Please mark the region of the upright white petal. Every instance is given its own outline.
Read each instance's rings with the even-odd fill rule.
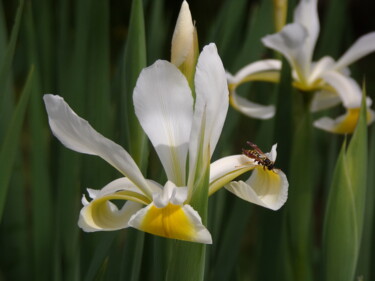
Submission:
[[[317,39],[319,34],[320,26],[318,15],[317,6],[317,0],[301,0],[294,12],[294,23],[298,23],[305,27],[307,31],[307,37],[303,47],[301,51],[304,53],[303,56],[305,61],[304,64],[306,68],[305,73],[307,76],[310,71],[310,64],[312,60],[313,53]]]
[[[312,68],[308,81],[309,84],[311,84],[315,82],[319,79],[324,72],[331,70],[335,63],[333,59],[334,58],[328,57],[330,56],[325,56],[315,63],[312,64]]]
[[[77,115],[69,106],[62,97],[48,94],[43,96],[46,107],[50,126],[53,133],[66,147],[75,151],[82,153],[100,156],[102,158],[113,166],[128,178],[149,196],[151,195],[151,191],[147,183],[135,162],[132,158],[121,146],[106,138],[93,129],[89,123]]]
[[[190,167],[195,167],[198,151],[200,144],[201,130],[204,136],[204,141],[203,145],[204,149],[210,149],[209,154],[211,156],[215,148],[222,130],[228,109],[228,88],[225,71],[222,63],[217,51],[216,45],[212,43],[204,47],[199,57],[195,77],[196,101],[194,111],[194,119],[190,137],[189,155]],[[191,168],[189,172],[193,172]]]
[[[334,69],[340,70],[340,69],[345,67],[356,61],[369,54],[375,51],[375,32],[371,32],[359,38],[345,53],[338,61],[335,66]]]
[[[177,184],[181,184],[185,183],[185,166],[192,120],[193,116],[193,98],[186,79],[178,69],[172,64],[166,61],[159,60],[149,67],[143,70],[139,77],[135,88],[133,97],[136,114],[144,130],[151,141],[157,152],[169,179]]]
[[[264,45],[279,52],[284,55],[293,68],[297,73],[299,79],[303,81],[308,77],[309,71],[309,63],[307,63],[305,48],[306,41],[309,35],[307,29],[303,25],[296,23],[286,25],[279,33],[268,35],[262,38],[262,41]]]

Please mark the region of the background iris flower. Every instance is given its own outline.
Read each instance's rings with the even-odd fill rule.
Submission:
[[[293,86],[304,92],[315,92],[309,108],[314,112],[329,108],[340,103],[345,107],[347,113],[334,119],[328,117],[324,117],[314,122],[315,127],[335,133],[353,133],[358,119],[362,92],[355,80],[351,78],[347,66],[375,50],[375,32],[367,34],[358,39],[336,63],[333,58],[326,56],[313,63],[313,54],[320,30],[317,8],[317,0],[301,0],[295,10],[293,23],[285,25],[280,32],[263,37],[262,41],[264,45],[282,54],[292,67]],[[236,88],[243,83],[250,81],[259,81],[280,82],[281,61],[269,59],[251,63],[240,70],[233,76],[228,73],[228,80],[231,96],[231,104],[239,111],[251,117],[265,119],[273,117],[275,110],[273,106],[262,106],[251,102],[237,95]],[[375,116],[374,112],[370,107],[373,101],[368,96],[367,100],[368,114],[368,124],[373,123]]]

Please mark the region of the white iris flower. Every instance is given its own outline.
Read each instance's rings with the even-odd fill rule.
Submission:
[[[345,108],[347,113],[335,119],[325,117],[315,121],[314,125],[321,129],[336,133],[350,133],[354,131],[358,118],[362,95],[359,85],[351,78],[347,66],[375,50],[375,32],[364,35],[357,40],[337,62],[327,55],[316,62],[312,61],[314,48],[319,34],[320,27],[317,10],[317,0],[301,0],[294,13],[294,22],[285,26],[280,32],[266,36],[262,40],[264,45],[279,52],[287,59],[293,70],[293,86],[304,91],[314,91],[315,93],[311,106],[313,112],[335,106],[341,102]],[[237,95],[235,90],[237,86],[248,81],[258,81],[279,82],[281,66],[281,60],[268,59],[255,62],[246,66],[233,76],[228,74],[231,104],[239,111],[251,117],[265,119],[273,117],[275,110],[274,106],[265,106],[253,103]],[[369,108],[372,102],[370,98],[367,98],[368,115],[367,119],[369,124],[374,120],[374,111]]]
[[[88,201],[84,195],[82,199],[83,207],[80,213],[79,226],[85,231],[109,231],[132,227],[153,234],[169,238],[204,243],[212,243],[211,235],[203,224],[199,214],[189,204],[193,191],[192,180],[199,172],[198,154],[207,156],[209,162],[220,136],[228,108],[228,95],[226,75],[215,45],[211,44],[204,48],[199,57],[195,73],[195,90],[196,96],[195,101],[186,78],[177,67],[169,62],[160,60],[142,71],[138,79],[133,96],[135,112],[141,125],[157,152],[168,179],[164,186],[145,178],[130,155],[122,147],[103,136],[92,128],[88,122],[77,115],[61,97],[49,94],[44,96],[50,126],[54,135],[68,148],[81,153],[97,155],[113,166],[124,176],[111,182],[100,190],[88,189],[89,197],[93,200]],[[225,185],[227,189],[245,200],[276,210],[283,205],[287,197],[288,183],[284,173],[279,170],[268,170],[253,160],[242,154],[221,159],[211,165],[210,195]],[[252,169],[256,170],[247,182],[230,182],[236,177]],[[275,160],[276,152],[274,147],[269,157]],[[112,200],[124,201],[123,205],[114,204]]]

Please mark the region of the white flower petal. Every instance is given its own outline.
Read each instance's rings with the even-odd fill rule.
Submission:
[[[183,1],[181,7],[178,18],[176,24],[172,39],[171,58],[171,62],[178,67],[183,63],[187,56],[190,50],[193,46],[194,26],[188,4],[186,1]]]
[[[322,77],[328,84],[334,88],[341,99],[343,104],[347,108],[356,108],[360,107],[362,96],[362,92],[359,86],[355,80],[340,73],[336,71],[330,71],[323,74]]]
[[[120,210],[112,203],[109,201],[103,201],[95,205],[91,204],[84,206],[81,211],[78,223],[79,227],[83,229],[85,232],[104,231],[111,231],[126,228],[128,227],[128,223],[132,215],[142,208],[144,206],[142,204],[130,201],[127,201],[124,205]]]
[[[231,91],[230,101],[232,106],[241,113],[253,118],[264,119],[269,119],[273,117],[275,113],[275,106],[271,105],[267,106],[259,105],[261,104],[254,103],[240,96],[234,91],[232,93]]]
[[[268,35],[262,38],[262,41],[264,45],[279,52],[283,54],[297,74],[300,79],[307,79],[309,71],[310,63],[307,59],[304,48],[307,39],[309,35],[307,30],[302,24],[293,23],[285,26],[280,32],[270,35]]]
[[[273,210],[277,210],[287,201],[288,187],[289,185],[285,174],[281,170],[277,169],[269,170],[259,166],[253,172],[250,178],[245,182],[241,181],[229,183],[225,186],[227,190],[244,200]]]
[[[193,113],[193,98],[186,79],[178,69],[172,64],[166,61],[159,60],[149,67],[143,70],[138,79],[133,95],[135,112],[144,130],[153,144],[167,174],[168,179],[177,184],[183,184],[185,181],[185,166],[186,160]]]
[[[315,82],[315,80],[319,79],[324,72],[331,70],[335,63],[333,59],[334,58],[328,57],[330,56],[326,56],[322,58],[318,61],[319,62],[313,63],[312,68],[308,81],[309,84],[311,84]]]
[[[280,71],[281,69],[281,62],[280,60],[270,59],[266,59],[268,60],[263,60],[254,62],[246,66],[241,69],[233,76],[228,76],[228,83],[231,84],[238,84],[247,77],[257,73],[271,71]]]
[[[352,109],[348,109],[346,113],[334,119],[327,117],[323,117],[315,121],[314,124],[315,127],[332,133],[343,134],[348,134],[353,133],[356,127],[359,115],[360,108],[356,108]],[[371,124],[375,119],[375,114],[373,110],[367,107],[367,125]]]
[[[317,6],[317,0],[301,0],[294,12],[294,23],[302,24],[307,31],[307,36],[302,49],[300,50],[303,52],[304,62],[306,69],[305,75],[307,76],[310,70],[310,62],[312,61],[312,57],[316,42],[319,34],[320,26],[318,15]]]
[[[208,244],[212,244],[212,238],[209,232],[203,224],[199,215],[190,205],[177,205],[169,204],[163,208],[157,208],[152,202],[150,205],[140,210],[135,214],[132,217],[129,222],[129,226],[133,227],[145,232],[168,238],[201,243]]]
[[[266,155],[271,161],[275,162],[277,157],[277,144],[274,144],[272,147],[270,152],[268,153],[266,153]]]
[[[371,32],[359,38],[345,53],[338,61],[335,66],[335,69],[338,70],[347,66],[354,62],[371,53],[375,51],[375,32]]]
[[[210,180],[209,195],[211,195],[225,185],[240,175],[250,170],[255,168],[258,164],[254,162],[254,159],[249,158],[242,154],[238,155],[234,155],[222,158],[214,162],[210,166]]]
[[[106,138],[93,129],[87,121],[79,117],[69,106],[62,97],[48,94],[43,96],[48,115],[50,127],[54,135],[68,148],[81,153],[95,155],[99,156],[112,165],[146,193],[150,196],[151,192],[143,176],[138,167],[132,158],[121,146]]]
[[[88,232],[97,231],[107,231],[121,229],[127,227],[127,224],[131,216],[136,212],[144,206],[138,202],[127,201],[121,209],[119,210],[115,204],[109,200],[126,200],[123,192],[126,191],[129,196],[131,197],[139,199],[142,203],[147,204],[150,202],[142,191],[137,188],[128,178],[119,178],[109,183],[100,190],[87,189],[89,193],[90,197],[94,199],[90,203],[86,199],[81,201],[84,206],[81,211],[78,224],[83,230]],[[163,189],[152,184],[154,192],[159,192]]]
[[[197,65],[195,77],[196,99],[194,111],[194,119],[190,137],[189,156],[190,167],[189,171],[190,175],[195,174],[195,169],[199,147],[203,145],[203,150],[210,149],[209,156],[211,157],[217,143],[223,127],[227,112],[229,103],[228,98],[228,88],[225,71],[222,63],[217,51],[216,45],[212,43],[204,47],[199,57]],[[201,144],[201,133],[203,133],[203,144]],[[203,152],[204,156],[207,153]]]
[[[341,101],[340,97],[337,93],[330,91],[323,90],[315,93],[311,104],[310,111],[315,112],[329,108],[339,104]]]

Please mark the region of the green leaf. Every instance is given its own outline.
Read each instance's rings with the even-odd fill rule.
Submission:
[[[128,149],[133,158],[143,171],[145,170],[148,156],[148,145],[147,138],[134,112],[133,99],[133,91],[140,73],[142,69],[146,67],[146,50],[145,33],[143,9],[142,0],[133,0],[132,4],[129,28],[129,31],[126,43],[122,68],[121,81],[121,105],[120,112],[125,113],[125,117],[123,114],[120,120],[126,120],[126,123],[121,123],[121,127],[126,130],[126,134],[122,136],[122,141],[126,140],[125,142]]]
[[[4,50],[0,49],[4,53],[0,55],[0,117],[0,141],[2,141],[4,136],[5,128],[9,121],[13,107],[13,93],[9,84],[12,72],[11,69],[13,59],[16,45],[18,37],[21,20],[22,15],[25,1],[21,0],[18,7],[15,20],[11,34],[9,42],[5,51],[5,45]],[[1,28],[1,41],[5,41],[6,36],[5,31],[5,21],[6,20],[2,19]],[[1,42],[3,46],[7,43]]]
[[[30,70],[30,71],[25,85],[19,102],[14,112],[6,133],[4,141],[1,146],[0,155],[0,223],[1,221],[3,212],[6,199],[7,191],[9,183],[12,173],[12,169],[16,158],[17,152],[20,148],[19,147],[20,139],[25,112],[28,101],[30,94],[30,87],[32,79],[33,69]]]
[[[367,132],[366,115],[365,94],[363,98],[360,116],[357,127],[354,133],[347,150],[345,149],[346,141],[344,143],[337,161],[329,194],[325,216],[324,229],[324,258],[325,274],[326,280],[335,280],[350,281],[355,279],[355,272],[357,264],[362,235],[364,216],[364,211],[366,200],[367,158]]]

